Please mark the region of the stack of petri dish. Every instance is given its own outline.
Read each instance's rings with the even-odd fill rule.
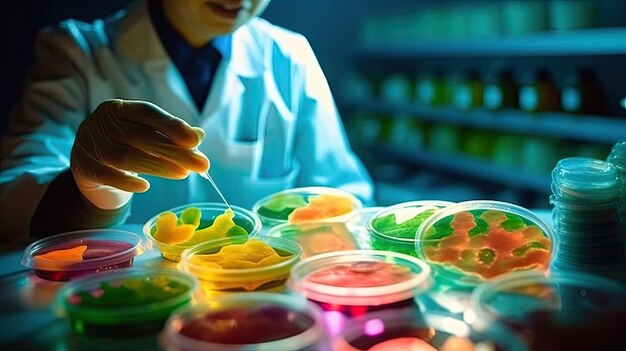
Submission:
[[[619,195],[619,204],[620,232],[621,237],[623,241],[626,241],[626,141],[622,141],[614,145],[606,161],[615,168],[617,172]]]
[[[555,231],[559,244],[556,251],[555,260],[555,266],[599,265],[618,262],[623,254],[623,243],[619,234],[618,199],[619,189],[616,169],[606,161],[589,158],[576,157],[562,159],[558,162],[552,173],[552,194],[549,200],[553,206],[552,215]]]

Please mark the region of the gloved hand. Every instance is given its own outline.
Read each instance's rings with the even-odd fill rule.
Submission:
[[[106,100],[82,122],[78,129],[71,153],[71,171],[80,191],[92,202],[102,208],[117,208],[130,199],[131,193],[144,192],[150,188],[149,182],[137,174],[147,174],[172,179],[184,179],[192,172],[206,172],[210,164],[208,158],[196,149],[206,135],[201,128],[191,126],[181,119],[173,116],[154,104],[143,101],[117,100]]]

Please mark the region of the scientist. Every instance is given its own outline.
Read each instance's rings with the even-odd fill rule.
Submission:
[[[202,201],[220,201],[210,183],[197,174],[208,170],[230,204],[250,208],[260,198],[276,191],[301,186],[331,186],[349,191],[368,204],[373,198],[372,182],[363,165],[350,148],[325,77],[306,39],[300,35],[275,26],[258,17],[270,0],[149,0],[135,2],[127,9],[109,18],[88,24],[69,19],[37,36],[35,62],[28,76],[23,94],[13,111],[8,133],[2,142],[2,158],[0,178],[2,241],[27,240],[71,230],[112,226],[126,222],[142,223],[159,212],[176,206]]]

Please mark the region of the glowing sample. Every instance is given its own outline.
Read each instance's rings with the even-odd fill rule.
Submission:
[[[289,224],[276,227],[268,233],[268,236],[280,237],[290,239],[296,241],[302,248],[302,257],[304,258],[327,252],[358,249],[358,246],[353,236],[344,223],[337,223],[330,222],[326,223],[309,223]]]
[[[253,207],[253,211],[258,214],[264,223],[272,226],[288,222],[293,223],[329,221],[342,221],[350,219],[356,212],[362,208],[361,202],[350,193],[335,188],[321,187],[305,187],[303,188],[296,188],[283,191],[270,195],[257,201]]]
[[[248,235],[248,231],[234,222],[235,213],[231,210],[227,209],[221,214],[216,216],[212,223],[204,228],[200,228],[202,222],[201,217],[202,212],[197,208],[191,207],[186,209],[181,213],[180,218],[173,212],[167,211],[160,214],[157,218],[151,232],[154,239],[160,242],[171,245],[178,245],[180,244],[189,246],[213,239],[218,238],[237,235]]]
[[[442,208],[453,203],[441,201],[414,201],[393,206],[379,213],[370,220],[367,226],[370,237],[371,244],[374,249],[393,251],[411,255],[418,256],[416,252],[415,243],[417,232],[422,223]]]
[[[219,252],[212,254],[201,254],[195,255],[190,258],[190,262],[194,264],[207,266],[215,268],[232,269],[238,269],[262,267],[287,261],[294,255],[289,253],[284,253],[280,254],[273,248],[269,245],[261,241],[255,240],[249,240],[242,244],[235,244],[222,247]]]
[[[143,335],[154,335],[162,329],[168,316],[176,309],[190,303],[193,292],[197,286],[195,280],[184,273],[171,270],[138,268],[140,269],[128,269],[93,275],[73,281],[63,286],[57,295],[53,308],[59,315],[68,319],[74,332],[80,335],[111,337],[133,337]]]
[[[35,261],[40,264],[45,264],[46,261],[61,261],[67,263],[75,263],[79,262],[83,260],[83,256],[87,248],[85,244],[67,249],[59,249],[46,252],[42,254],[38,254],[33,257]]]
[[[399,283],[410,280],[414,275],[409,268],[404,266],[380,261],[364,261],[337,265],[317,271],[306,278],[309,282],[340,287],[369,287],[390,285]]]
[[[531,221],[515,214],[497,210],[476,209],[458,212],[438,220],[428,229],[420,240],[423,255],[429,262],[440,265],[444,268],[482,280],[491,278],[510,271],[535,269],[547,270],[550,262],[552,241],[540,227]]]
[[[100,271],[115,270],[121,268],[126,268],[131,266],[135,255],[131,252],[135,245],[127,242],[111,240],[80,240],[80,242],[59,244],[52,249],[40,254],[33,255],[33,267],[35,275],[47,280],[62,281],[70,280],[75,277]],[[123,254],[127,252],[130,256]],[[108,260],[109,255],[112,259]]]
[[[336,217],[349,213],[354,210],[354,205],[351,199],[340,196],[323,194],[318,197],[309,198],[308,206],[297,208],[289,215],[288,219],[291,223]]]

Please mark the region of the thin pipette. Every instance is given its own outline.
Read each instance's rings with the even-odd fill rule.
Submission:
[[[207,180],[211,183],[215,190],[229,209],[232,211],[232,208],[223,195],[210,175],[207,170],[207,172],[201,173],[198,174],[203,178]]]

